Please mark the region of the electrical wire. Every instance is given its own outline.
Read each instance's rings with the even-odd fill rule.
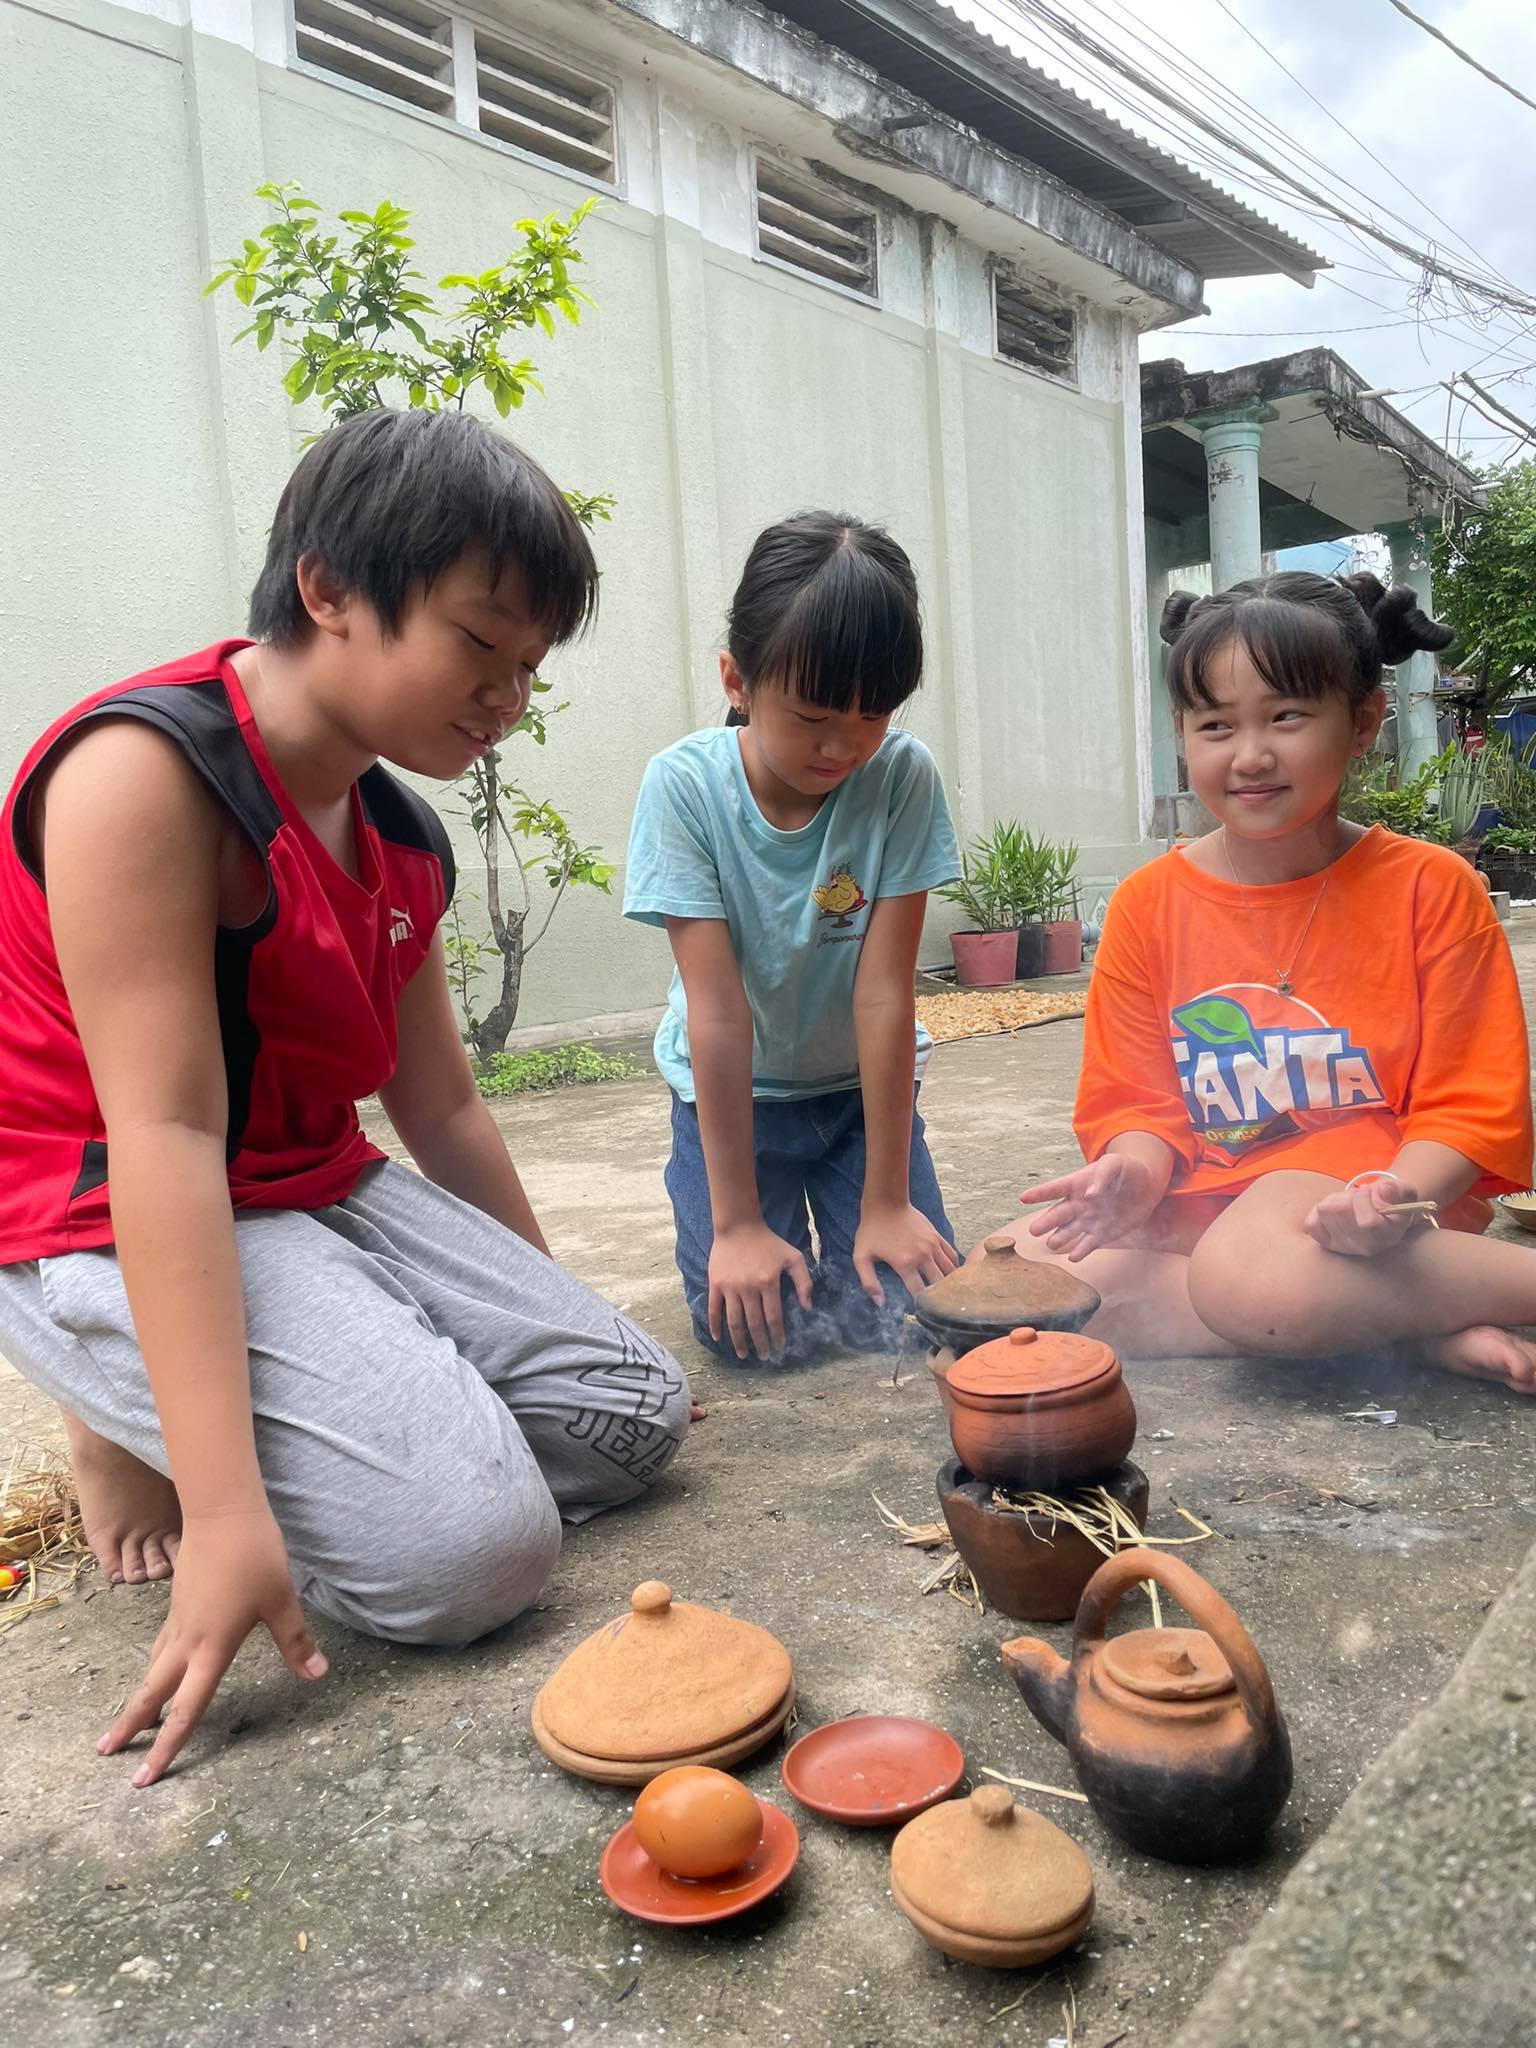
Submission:
[[[1401,14],[1452,52],[1455,56],[1490,82],[1536,112],[1536,103],[1506,79],[1484,65],[1448,37],[1437,27],[1417,14],[1401,0],[1390,0],[1390,4]]]
[[[1522,314],[1536,316],[1536,298],[1525,292],[1504,289],[1442,260],[1427,249],[1416,249],[1371,220],[1360,218],[1264,157],[1240,137],[1235,137],[1194,109],[1184,115],[1223,147],[1236,151],[1269,175],[1294,188],[1305,199],[1333,213],[1342,223],[1355,228],[1383,247],[1463,293]],[[1013,0],[1036,21],[1047,25],[1116,73],[1165,104],[1178,107],[1167,89],[1044,0]]]
[[[1333,112],[1233,10],[1226,0],[1213,0],[1216,6],[1349,140],[1384,171],[1433,219],[1437,221],[1480,262],[1490,275],[1501,276],[1496,267],[1483,254]]]

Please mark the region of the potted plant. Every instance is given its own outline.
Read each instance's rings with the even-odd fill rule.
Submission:
[[[1049,975],[1078,972],[1082,967],[1083,933],[1078,901],[1077,873],[1078,850],[1072,841],[1049,844],[1042,884],[1041,901],[1044,935],[1044,972]]]
[[[968,921],[967,927],[950,934],[957,981],[968,988],[1004,985],[1015,978],[1017,951],[1017,928],[1008,891],[1006,865],[994,843],[980,838],[962,854],[962,876],[936,891],[942,899],[957,904]]]
[[[1487,800],[1490,765],[1484,751],[1470,756],[1451,747],[1442,758],[1438,787],[1437,821],[1441,837],[1468,860],[1475,861],[1476,845],[1473,835]]]
[[[1014,974],[1020,980],[1038,978],[1044,971],[1044,928],[1042,920],[1042,899],[1050,861],[1050,846],[1024,829],[1017,820],[999,821],[977,846],[998,861],[1002,894],[1011,920],[1018,933]]]
[[[1478,864],[1488,879],[1490,889],[1507,892],[1512,898],[1529,899],[1536,891],[1536,831],[1514,827],[1499,826],[1486,835],[1479,850]]]

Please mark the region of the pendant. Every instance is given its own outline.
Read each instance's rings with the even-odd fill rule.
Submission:
[[[1283,998],[1288,998],[1292,996],[1294,991],[1294,985],[1288,977],[1282,976],[1276,986],[1276,993]]]

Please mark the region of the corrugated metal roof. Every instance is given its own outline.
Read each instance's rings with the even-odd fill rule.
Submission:
[[[945,0],[766,0],[773,11],[855,58],[885,79],[1075,190],[1208,278],[1279,273],[1302,277],[1327,266],[1323,258],[1180,161],[1141,137],[955,14]]]

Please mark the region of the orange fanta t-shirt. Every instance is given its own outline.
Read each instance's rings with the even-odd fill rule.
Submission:
[[[1464,1155],[1482,1169],[1475,1193],[1526,1189],[1532,1182],[1532,1121],[1526,1024],[1510,948],[1479,877],[1458,854],[1373,827],[1321,876],[1246,890],[1206,875],[1175,849],[1132,874],[1113,893],[1091,983],[1075,1125],[1086,1158],[1093,1160],[1117,1135],[1139,1130],[1162,1137],[1178,1154],[1171,1194],[1232,1193],[1276,1168],[1316,1170],[1343,1179],[1389,1164],[1408,1140],[1434,1140]],[[1275,962],[1288,973],[1294,993],[1280,996]]]

